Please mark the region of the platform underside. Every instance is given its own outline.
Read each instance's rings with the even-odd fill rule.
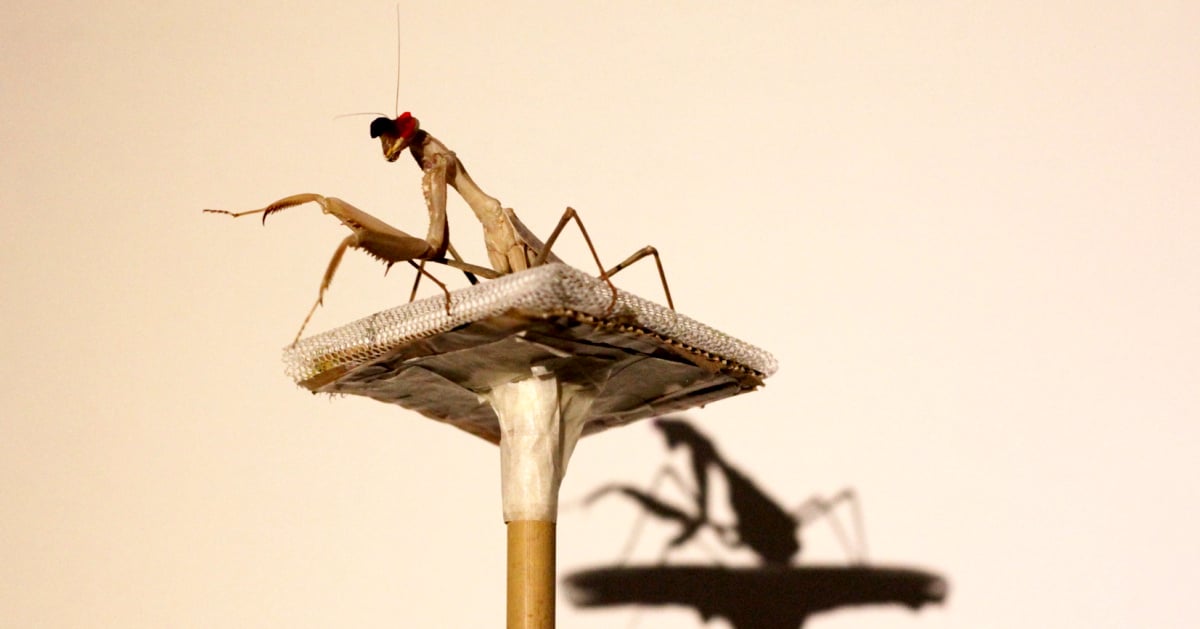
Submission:
[[[285,351],[285,361],[296,383],[314,392],[361,395],[402,406],[496,443],[501,431],[494,411],[480,396],[494,386],[528,376],[534,367],[552,372],[562,385],[590,389],[597,395],[584,434],[708,403],[757,388],[777,368],[773,357],[764,351],[648,301],[620,291],[615,308],[608,285],[566,265],[548,265],[453,292],[449,316],[442,296],[407,304],[306,339]]]

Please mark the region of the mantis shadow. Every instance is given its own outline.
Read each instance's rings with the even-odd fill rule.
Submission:
[[[669,465],[659,472],[648,491],[624,484],[608,484],[593,491],[583,501],[588,505],[608,495],[621,495],[636,502],[644,510],[623,555],[629,555],[643,519],[648,516],[676,524],[680,531],[668,542],[657,564],[630,566],[625,564],[575,571],[563,579],[568,597],[577,608],[674,605],[693,608],[705,622],[721,616],[737,628],[786,629],[800,628],[812,614],[845,607],[888,604],[901,605],[916,610],[927,604],[944,602],[949,587],[943,576],[916,568],[868,565],[865,559],[861,513],[854,490],[846,489],[829,498],[813,497],[791,511],[779,505],[748,477],[721,456],[713,442],[690,424],[678,419],[662,418],[653,423],[665,438],[668,449],[685,448],[690,456],[694,487],[689,487]],[[717,564],[665,564],[668,554],[691,540],[702,530],[710,529],[725,546],[753,551],[759,565],[734,567]],[[806,565],[795,562],[801,548],[797,531],[820,518],[829,522],[850,559],[846,564]],[[720,474],[725,481],[734,518],[732,523],[716,522],[709,515],[709,474]],[[673,479],[693,501],[690,510],[660,500],[654,493],[664,479]],[[845,503],[852,508],[859,547],[853,549],[834,509]]]

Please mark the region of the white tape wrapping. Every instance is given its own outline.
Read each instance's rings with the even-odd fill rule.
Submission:
[[[529,377],[495,387],[484,396],[490,403],[498,416],[501,429],[501,457],[503,514],[506,522],[525,520],[556,521],[558,493],[570,456],[579,437],[595,396],[594,390],[560,384],[553,374],[536,367]]]

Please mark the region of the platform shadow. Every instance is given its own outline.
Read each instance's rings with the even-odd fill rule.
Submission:
[[[813,614],[843,607],[885,604],[900,604],[916,610],[926,604],[943,602],[947,591],[946,581],[937,574],[908,568],[860,566],[810,566],[739,568],[697,565],[675,565],[587,569],[570,574],[563,580],[569,600],[578,607],[587,608],[630,605],[655,606],[675,605],[694,608],[705,622],[721,616],[740,629],[797,629]]]

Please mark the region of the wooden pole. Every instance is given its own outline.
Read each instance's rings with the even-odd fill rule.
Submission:
[[[520,520],[507,523],[507,629],[552,629],[555,625],[555,522],[542,520]]]
[[[555,625],[555,542],[558,490],[569,459],[594,399],[594,390],[560,384],[552,372],[534,366],[528,376],[496,386],[486,396],[496,412],[501,428],[500,445],[504,520],[507,524],[507,629],[553,629]]]

